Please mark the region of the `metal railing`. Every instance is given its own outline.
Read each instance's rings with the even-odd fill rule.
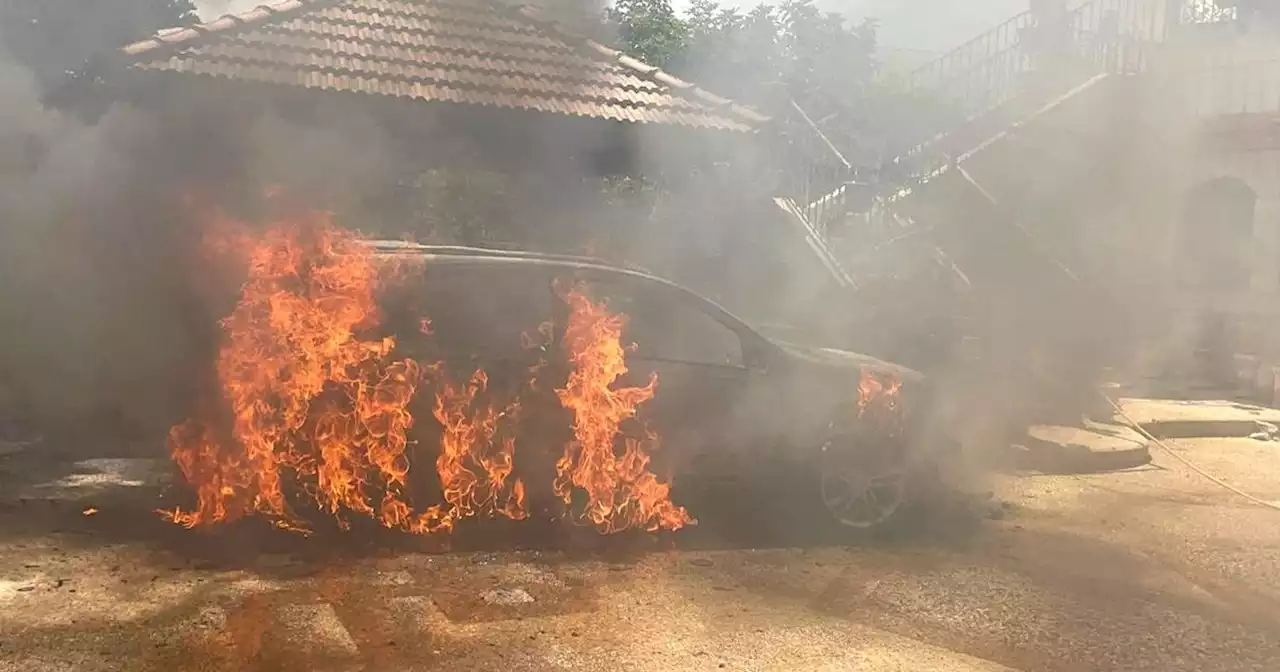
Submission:
[[[1177,96],[1161,99],[1165,105],[1176,104],[1179,111],[1197,119],[1280,111],[1280,36],[1272,32],[1253,33],[1246,23],[1240,23],[1233,11],[1208,11],[1203,9],[1185,14],[1178,33],[1151,68],[1166,91],[1175,91]]]
[[[955,142],[946,142],[958,129],[1018,97],[1025,99],[1022,111],[999,125],[1011,124],[1073,91],[1086,89],[1105,74],[1129,74],[1147,71],[1157,61],[1167,69],[1171,54],[1187,51],[1180,38],[1177,49],[1158,50],[1178,28],[1196,28],[1190,24],[1221,23],[1231,17],[1220,12],[1209,17],[1189,13],[1186,0],[1088,0],[1073,7],[1055,24],[1057,33],[1045,33],[1032,12],[1020,13],[907,75],[907,90],[950,103],[954,119],[967,120],[927,131],[914,146],[893,152],[894,160],[862,171],[848,160],[804,109],[792,102],[785,115],[787,150],[792,154],[782,191],[821,242],[830,243],[832,225],[870,208],[877,199],[891,201],[954,160]],[[1280,110],[1280,48],[1262,58],[1226,52],[1210,59],[1201,54],[1194,67],[1180,66],[1182,88],[1203,114]],[[875,195],[858,183],[860,173],[879,186]],[[991,124],[984,122],[973,127],[980,131]],[[977,141],[991,135],[988,128]]]
[[[845,211],[846,186],[853,178],[855,171],[852,165],[809,115],[792,100],[784,121],[787,132],[787,151],[792,157],[789,163],[792,167],[784,176],[783,195],[793,202],[797,212],[825,244],[829,239],[829,229],[832,222],[842,216]]]
[[[1152,45],[1163,43],[1168,38],[1170,28],[1178,23],[1181,12],[1178,0],[1094,0],[1080,6],[1072,13],[1071,34],[1076,50],[1074,55],[1092,66],[1095,74],[1100,72],[1130,74],[1145,70],[1148,64]]]
[[[774,201],[799,228],[805,242],[838,285],[847,288],[856,288],[856,283],[837,259],[830,246],[831,225],[842,218],[846,211],[846,186],[852,178],[854,168],[841,151],[799,104],[792,101],[777,117],[781,128],[779,152],[784,156]]]
[[[1035,22],[1031,12],[1023,12],[911,72],[906,78],[905,85],[909,91],[931,91],[955,103],[964,111],[986,107],[1005,97],[1012,88],[1017,74],[1030,69],[1029,56],[1022,47],[1023,37]]]
[[[1181,109],[1193,117],[1201,120],[1228,116],[1280,112],[1280,42],[1267,49],[1227,49],[1198,54],[1202,57],[1191,63],[1184,62],[1173,71],[1180,96],[1178,100]]]
[[[1090,89],[1104,74],[1137,73],[1149,67],[1157,44],[1167,39],[1170,29],[1183,19],[1180,0],[1089,0],[1070,9],[1050,25],[1043,25],[1032,11],[1021,13],[910,74],[905,83],[913,94],[931,95],[948,103],[959,122],[934,129],[911,146],[898,148],[892,162],[883,167],[881,182],[894,188],[883,196],[893,201],[912,191],[912,187],[945,170],[959,155],[1067,95]]]
[[[1049,33],[1054,27],[1041,25],[1034,13],[1025,11],[910,73],[905,82],[908,89],[915,91],[927,90],[939,93],[967,117],[979,115],[1014,98],[1050,59],[1067,61],[1080,70],[1115,72],[1135,72],[1145,67],[1149,45],[1164,41],[1170,28],[1182,18],[1180,0],[1090,0],[1070,10],[1065,18],[1065,25],[1056,28],[1067,32],[1056,53]]]

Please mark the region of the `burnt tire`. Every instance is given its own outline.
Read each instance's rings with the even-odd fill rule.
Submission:
[[[821,447],[816,472],[818,502],[832,522],[843,528],[856,531],[868,531],[886,528],[906,508],[912,493],[912,469],[907,446],[897,437],[856,432],[838,434],[831,437]]]

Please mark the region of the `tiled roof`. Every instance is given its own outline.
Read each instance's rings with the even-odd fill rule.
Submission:
[[[176,72],[265,83],[436,101],[484,105],[619,120],[748,131],[768,119],[589,39],[577,37],[529,7],[503,5],[500,0],[289,0],[185,28],[167,30],[122,49],[133,70]]]

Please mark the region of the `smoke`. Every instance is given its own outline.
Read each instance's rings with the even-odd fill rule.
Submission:
[[[31,421],[47,432],[67,432],[55,442],[71,450],[110,451],[102,442],[120,439],[158,450],[164,429],[185,416],[198,388],[207,384],[219,320],[234,286],[209,287],[200,248],[205,216],[193,202],[254,219],[263,213],[265,191],[282,192],[292,204],[335,212],[344,226],[374,234],[457,241],[457,215],[505,198],[508,220],[482,223],[498,231],[538,231],[540,222],[557,223],[563,243],[591,220],[562,217],[586,191],[571,197],[556,191],[561,184],[583,183],[602,148],[617,139],[616,130],[604,122],[584,131],[565,119],[528,119],[511,129],[511,114],[443,106],[384,107],[345,97],[303,97],[278,90],[221,88],[209,82],[168,82],[158,89],[112,90],[113,101],[91,117],[46,106],[39,81],[0,46],[0,253],[0,393],[7,405],[0,412],[7,422]],[[464,173],[481,165],[516,177],[492,190],[463,188],[449,180],[443,193],[428,192],[423,175]],[[205,3],[202,12],[234,10]]]
[[[202,216],[183,201],[192,194],[233,211],[251,210],[267,187],[280,187],[316,207],[346,208],[391,179],[383,149],[389,144],[380,127],[365,116],[317,105],[302,121],[291,121],[266,107],[239,114],[225,106],[210,105],[211,97],[178,89],[171,99],[143,107],[121,100],[90,121],[43,105],[37,81],[20,66],[0,56],[0,169],[0,381],[8,406],[2,410],[6,417],[36,422],[46,431],[68,430],[64,445],[75,450],[105,450],[102,441],[153,439],[183,414],[208,362],[220,307],[209,300],[230,288],[204,288],[198,272]]]
[[[30,406],[25,410],[48,423],[72,421],[109,411],[104,405],[109,399],[137,396],[139,405],[164,408],[165,394],[138,380],[163,376],[171,361],[175,324],[171,308],[174,255],[181,253],[156,199],[141,187],[153,173],[145,163],[146,147],[154,145],[155,126],[139,111],[114,107],[92,125],[43,107],[34,77],[20,67],[0,57],[0,94],[7,101],[0,124],[0,271],[3,275],[3,381],[11,398]]]
[[[1033,414],[1011,408],[1029,397],[1074,412],[1113,363],[1123,364],[1148,334],[1128,307],[1154,305],[1142,280],[1152,263],[1143,241],[1110,235],[1067,242],[1054,236],[1087,220],[1091,231],[1129,230],[1096,209],[1053,220],[1036,202],[1016,203],[1017,187],[998,196],[1008,209],[975,206],[972,200],[938,205],[940,220],[920,219],[950,234],[929,235],[989,292],[973,299],[948,280],[909,287],[888,284],[843,294],[833,286],[795,228],[769,201],[775,189],[769,134],[716,133],[440,104],[378,111],[353,97],[320,96],[273,102],[257,88],[228,96],[205,81],[170,87],[142,103],[116,102],[91,122],[44,107],[34,78],[5,58],[0,63],[0,257],[1,381],[10,399],[46,426],[78,426],[80,418],[114,423],[123,435],[151,436],[180,418],[211,357],[220,310],[193,273],[202,226],[181,197],[193,191],[229,210],[252,214],[264,189],[277,187],[305,206],[335,210],[344,226],[381,235],[586,252],[645,267],[703,292],[752,321],[807,328],[819,343],[897,359],[964,382],[955,393],[1010,419]],[[1022,164],[975,166],[983,182],[1031,185],[1042,195],[1064,188],[1062,173],[1027,174]],[[1066,262],[1090,281],[1080,288],[1051,278],[1049,259],[1030,247],[1008,248],[1027,224],[1050,250],[1073,249]],[[920,358],[918,344],[934,333],[953,342],[976,323],[986,360],[975,368],[959,348]],[[1148,147],[1098,148],[1078,162],[1086,176],[1090,159],[1121,171]],[[759,72],[688,62],[689,72],[715,72],[724,87],[750,91]],[[547,0],[551,12],[596,13],[598,8]],[[1095,186],[1082,183],[1063,205],[1087,203]],[[983,306],[962,325],[948,323],[968,302]],[[1108,114],[1096,114],[1095,130],[1122,131]],[[1136,209],[1129,220],[1153,217]]]

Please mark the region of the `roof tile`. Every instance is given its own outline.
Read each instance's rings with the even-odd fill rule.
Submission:
[[[573,36],[527,7],[512,10],[493,0],[288,0],[193,27],[165,31],[121,50],[133,69],[146,72],[163,71],[192,75],[376,95],[511,108],[617,120],[748,131],[767,119],[596,42]]]

